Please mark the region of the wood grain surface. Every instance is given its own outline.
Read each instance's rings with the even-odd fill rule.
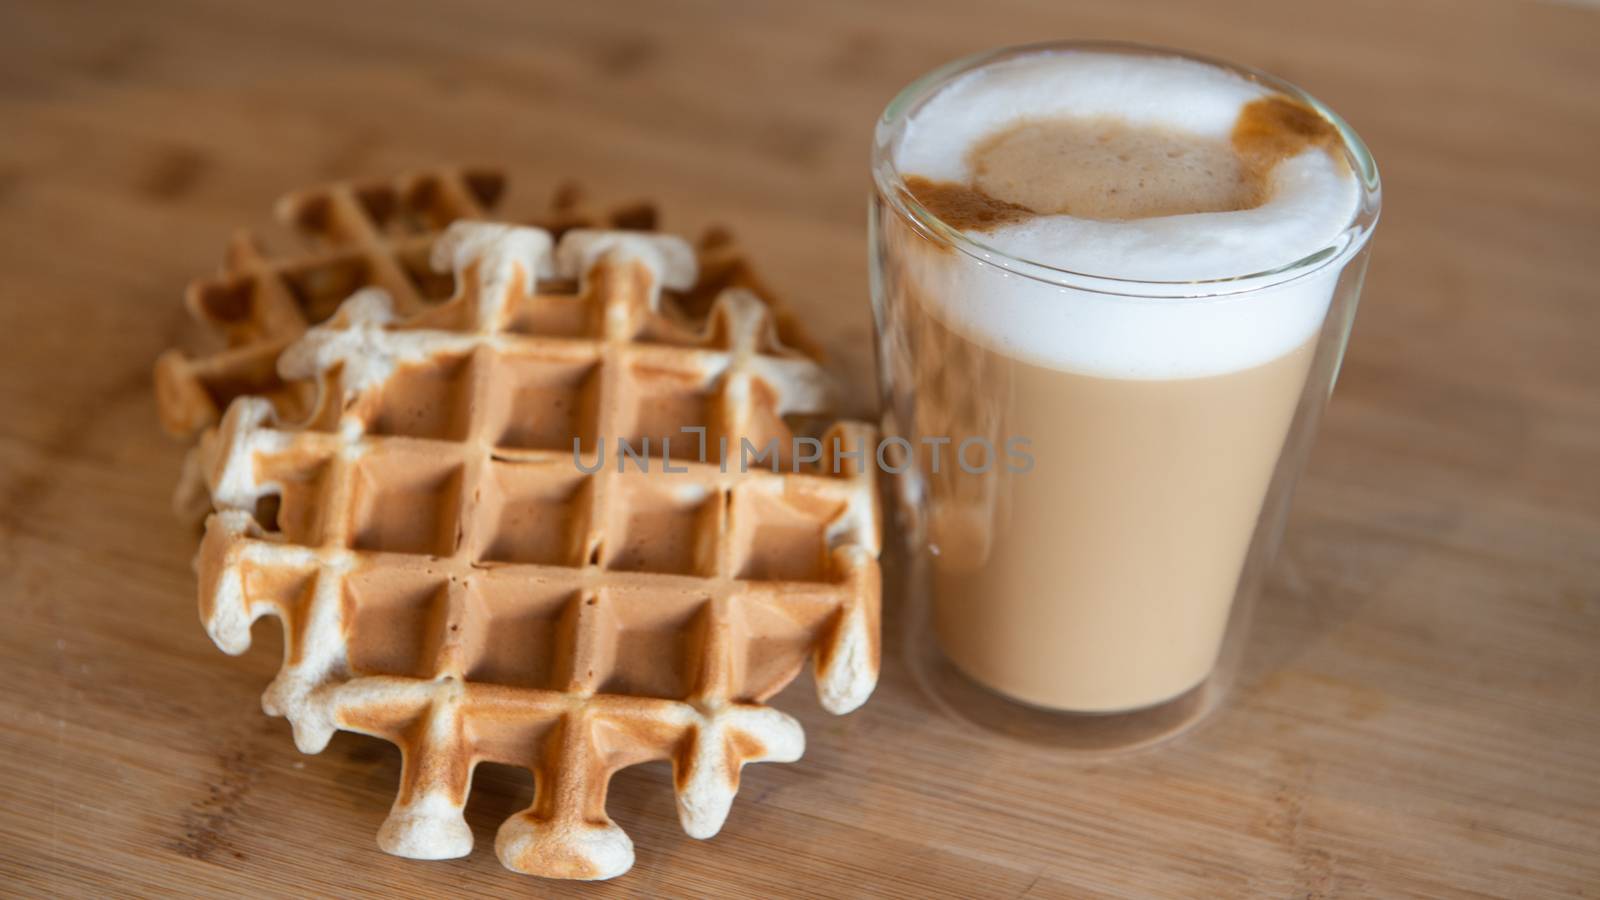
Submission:
[[[1595,8],[1512,0],[959,2],[623,3],[46,2],[0,5],[0,679],[0,892],[39,895],[567,894],[596,896],[1587,895],[1600,883],[1600,24]],[[398,777],[398,754],[385,743],[341,733],[321,756],[302,756],[257,703],[282,646],[270,625],[242,659],[215,651],[197,623],[190,559],[196,538],[167,507],[183,450],[157,429],[148,377],[158,351],[191,336],[178,302],[186,280],[215,266],[232,228],[264,224],[280,191],[336,177],[387,174],[451,160],[505,164],[524,198],[574,175],[604,198],[658,197],[673,228],[733,223],[773,283],[807,309],[866,414],[872,401],[865,240],[868,136],[877,112],[898,87],[935,64],[986,47],[1054,37],[1117,37],[1177,45],[1267,68],[1313,90],[1362,131],[1384,171],[1386,209],[1352,346],[1251,640],[1242,682],[1225,710],[1175,746],[1118,761],[1076,766],[1014,750],[957,727],[917,694],[891,638],[882,687],[868,707],[844,719],[822,714],[805,683],[776,700],[803,721],[811,743],[801,763],[752,767],[723,834],[703,844],[680,833],[664,766],[624,771],[608,808],[638,844],[636,869],[604,886],[540,882],[503,871],[491,853],[493,827],[530,799],[525,775],[481,769],[467,815],[479,843],[470,859],[428,863],[386,857],[373,844]]]

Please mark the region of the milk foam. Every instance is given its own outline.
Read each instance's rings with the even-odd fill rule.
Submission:
[[[1244,369],[1274,359],[1310,340],[1323,323],[1341,267],[1332,264],[1302,277],[1240,294],[1248,280],[1227,286],[1096,283],[1091,290],[1035,279],[968,255],[947,252],[924,241],[890,237],[907,276],[950,325],[1001,352],[1042,366],[1110,377],[1139,378],[1194,377]],[[1211,140],[1228,140],[1244,106],[1274,92],[1235,73],[1193,60],[1096,51],[1044,52],[994,63],[956,77],[912,114],[890,153],[900,176],[969,183],[968,152],[987,137],[1024,118],[1117,117],[1133,125],[1173,129]],[[1340,242],[1361,205],[1361,186],[1344,162],[1315,147],[1278,163],[1269,173],[1270,197],[1256,208],[1114,222],[1047,214],[969,234],[975,241],[1008,257],[1094,277],[1142,282],[1186,282],[1228,278],[1275,269]]]

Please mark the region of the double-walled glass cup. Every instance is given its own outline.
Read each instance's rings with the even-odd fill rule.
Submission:
[[[896,478],[898,532],[906,538],[899,588],[911,665],[923,687],[945,709],[966,721],[1033,742],[1090,754],[1146,746],[1187,728],[1216,706],[1236,671],[1255,595],[1282,535],[1291,494],[1336,377],[1357,305],[1380,198],[1377,170],[1364,145],[1342,120],[1303,91],[1261,73],[1204,59],[1316,110],[1334,126],[1360,195],[1356,214],[1327,246],[1272,270],[1190,281],[1141,282],[1061,269],[1008,255],[942,220],[917,200],[894,161],[908,121],[938,91],[973,70],[1032,54],[1082,50],[1171,57],[1185,54],[1126,45],[1058,44],[1007,49],[954,63],[923,77],[891,101],[876,129],[871,214],[872,289],[886,440],[909,450]],[[998,329],[974,327],[973,314],[1018,329],[1057,334],[1137,360],[1142,352],[1167,354],[1123,375],[1054,368],[991,338]]]

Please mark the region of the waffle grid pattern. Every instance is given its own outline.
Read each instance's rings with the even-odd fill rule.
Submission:
[[[408,317],[381,291],[363,291],[283,354],[284,374],[320,381],[319,402],[303,426],[284,427],[270,400],[238,399],[214,436],[210,482],[217,505],[200,552],[202,618],[223,650],[242,652],[254,619],[271,614],[283,620],[290,652],[262,705],[291,719],[300,749],[316,753],[338,728],[380,736],[402,747],[404,767],[399,795],[378,839],[386,851],[425,859],[465,855],[473,840],[461,814],[476,762],[519,764],[535,772],[534,805],[503,823],[495,844],[502,862],[514,870],[555,877],[609,878],[632,866],[632,843],[604,812],[607,783],[617,769],[652,759],[671,759],[681,824],[695,838],[715,834],[728,813],[744,763],[798,759],[805,739],[793,718],[762,705],[812,659],[823,707],[840,714],[863,703],[877,680],[880,535],[869,426],[842,422],[822,437],[818,461],[793,453],[785,415],[822,412],[827,400],[821,370],[779,343],[769,309],[745,290],[723,291],[702,330],[659,314],[660,290],[695,282],[695,254],[675,238],[574,230],[554,250],[547,231],[459,223],[434,250],[435,266],[454,266],[459,293],[451,302]],[[776,471],[699,461],[685,425],[705,428],[709,445],[777,442]],[[651,442],[651,473],[611,452],[617,438]],[[673,472],[662,472],[661,438],[671,436]],[[256,515],[268,497],[276,502],[265,524]],[[550,292],[577,276],[576,295]]]
[[[275,366],[280,353],[309,327],[325,321],[349,295],[364,287],[383,287],[401,311],[414,311],[448,299],[454,292],[453,274],[430,266],[431,248],[448,223],[492,214],[506,191],[505,174],[490,168],[443,167],[386,181],[338,183],[288,194],[278,203],[277,214],[307,248],[274,257],[255,234],[241,231],[231,240],[220,275],[194,280],[185,292],[191,316],[226,346],[221,351],[195,357],[173,348],[157,359],[154,380],[159,420],[172,435],[192,438],[213,427],[230,402],[241,395],[269,398],[285,420],[303,419],[315,397],[313,383],[281,379]],[[724,289],[737,287],[752,291],[772,308],[783,343],[820,359],[820,350],[794,311],[787,308],[754,271],[729,231],[713,226],[698,241],[699,279],[688,292],[671,292],[674,313],[701,320]],[[581,188],[570,181],[555,192],[544,211],[524,222],[558,237],[569,230],[601,226],[632,231],[653,231],[659,218],[653,204],[638,202],[616,206],[601,215],[587,209]],[[191,451],[172,500],[178,515],[199,524],[211,507],[202,472],[207,462]]]
[[[299,417],[313,398],[307,386],[286,383],[276,375],[275,362],[280,352],[311,326],[326,320],[344,299],[363,287],[382,287],[403,315],[452,296],[453,279],[429,266],[432,244],[453,220],[486,218],[497,207],[506,187],[505,175],[494,169],[446,167],[379,182],[344,182],[292,193],[278,202],[277,215],[308,247],[278,257],[270,253],[256,234],[240,230],[229,243],[220,275],[193,280],[185,292],[185,304],[193,318],[224,341],[225,349],[195,358],[175,349],[163,354],[156,366],[158,412],[165,429],[178,436],[192,435],[215,423],[234,396],[249,395],[271,396],[288,418]],[[614,228],[651,229],[655,224],[655,210],[645,203],[616,207],[601,219],[581,211],[581,192],[570,183],[556,192],[545,212],[529,223],[555,233],[605,223]]]

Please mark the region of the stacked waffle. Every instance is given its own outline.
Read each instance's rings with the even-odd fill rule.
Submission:
[[[268,713],[289,717],[300,749],[317,753],[338,728],[386,738],[403,749],[402,785],[378,841],[385,851],[421,859],[466,855],[473,838],[461,815],[476,762],[518,764],[536,773],[533,804],[501,825],[495,849],[514,871],[565,878],[613,878],[632,865],[632,843],[604,812],[610,775],[640,761],[670,760],[682,827],[695,838],[716,834],[728,812],[745,762],[796,760],[805,740],[797,721],[763,704],[812,661],[823,707],[848,713],[869,696],[878,674],[879,526],[869,426],[845,422],[798,440],[789,423],[827,411],[827,381],[816,362],[780,337],[796,325],[761,296],[725,238],[691,245],[650,229],[541,228],[458,221],[441,232],[426,225],[403,239],[339,226],[340,253],[365,254],[364,280],[331,315],[296,301],[293,317],[247,308],[234,350],[199,360],[165,356],[158,370],[165,422],[187,428],[206,420],[204,405],[234,392],[219,425],[206,431],[196,462],[213,506],[199,555],[201,619],[224,651],[243,652],[256,618],[277,615],[286,630],[285,664],[262,700]],[[233,254],[245,296],[260,297],[298,268]],[[483,179],[433,179],[438,188],[398,197],[472,197],[476,212],[494,200]],[[404,260],[425,243],[436,283],[409,276],[395,291],[396,269],[370,260]],[[312,203],[318,230],[353,205],[330,198]],[[275,357],[269,375],[254,363],[217,375],[253,353]],[[191,291],[191,308],[211,314],[204,287]],[[319,196],[360,200],[362,191],[343,187]],[[423,288],[449,281],[448,300]]]

